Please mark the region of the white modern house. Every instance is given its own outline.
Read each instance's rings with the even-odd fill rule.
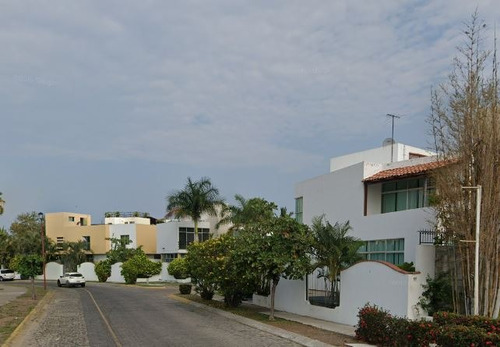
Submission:
[[[334,307],[325,307],[310,299],[319,293],[330,290],[316,272],[301,281],[281,281],[277,288],[276,309],[351,325],[356,324],[358,310],[367,303],[375,304],[398,316],[416,318],[425,314],[417,304],[427,275],[434,276],[434,246],[432,241],[425,243],[421,240],[422,231],[430,229],[434,218],[433,210],[428,207],[428,198],[434,187],[429,174],[441,165],[432,152],[403,144],[386,141],[381,147],[330,159],[330,173],[298,183],[295,188],[296,218],[309,226],[315,216],[322,216],[331,223],[349,221],[352,228],[351,235],[364,240],[364,245],[359,251],[365,260],[342,272],[340,279],[340,300]],[[405,272],[395,265],[414,262],[415,272]],[[266,299],[256,297],[256,302],[267,305]]]

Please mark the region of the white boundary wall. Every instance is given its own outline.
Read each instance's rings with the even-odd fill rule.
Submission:
[[[358,311],[367,303],[374,304],[386,310],[390,311],[392,315],[414,319],[419,318],[419,312],[416,305],[423,290],[420,284],[425,283],[425,275],[421,273],[408,273],[396,270],[386,263],[374,261],[363,261],[347,269],[341,273],[341,287],[345,289],[341,291],[340,300],[340,306],[334,309],[311,305],[306,299],[306,282],[302,280],[291,280],[281,279],[277,287],[275,302],[275,309],[349,325],[356,325]],[[254,304],[269,307],[269,298],[254,295]]]
[[[137,282],[141,283],[152,282],[170,282],[189,283],[191,279],[181,280],[177,280],[167,272],[169,263],[162,263],[162,268],[161,273],[150,278],[138,278]],[[77,266],[77,271],[83,275],[87,281],[98,281],[98,278],[95,272],[95,264],[90,262],[86,262]],[[63,273],[63,265],[55,262],[50,262],[46,264],[46,280],[57,280]],[[122,283],[126,283],[121,273],[121,267],[122,263],[117,263],[112,265],[111,275],[106,282]],[[39,280],[43,280],[43,274],[36,277]]]
[[[77,266],[77,271],[81,273],[85,278],[88,281],[98,281],[98,278],[95,272],[95,264],[90,262],[86,262]]]

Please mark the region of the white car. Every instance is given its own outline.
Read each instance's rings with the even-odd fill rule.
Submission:
[[[1,269],[0,272],[0,281],[13,280],[14,280],[15,276],[15,274],[13,270],[7,269]]]
[[[78,286],[85,287],[85,279],[83,275],[77,272],[67,272],[69,273],[64,273],[57,281],[58,288],[64,285],[70,287],[80,285]]]

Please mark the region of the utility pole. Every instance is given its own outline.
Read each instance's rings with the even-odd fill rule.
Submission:
[[[391,141],[391,164],[394,160],[393,156],[394,148],[394,130],[395,118],[400,118],[402,117],[392,114],[387,114],[387,116],[393,118],[391,119],[392,123]]]

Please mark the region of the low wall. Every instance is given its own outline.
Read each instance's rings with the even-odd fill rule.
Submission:
[[[189,283],[191,279],[181,280],[177,280],[168,273],[168,263],[162,263],[162,268],[161,273],[150,278],[138,278],[137,281],[141,283],[148,282],[185,282]],[[95,263],[86,262],[77,266],[77,271],[83,275],[87,281],[98,281],[98,278],[95,272]],[[46,264],[46,280],[57,280],[63,273],[63,265],[55,262],[50,262]],[[112,265],[111,274],[107,281],[117,283],[126,283],[121,273],[121,267],[122,263],[116,263]],[[43,274],[36,277],[36,278],[43,281]]]
[[[95,272],[95,263],[86,262],[77,266],[77,271],[81,273],[85,278],[88,281],[98,281],[98,278]]]
[[[391,312],[392,315],[414,319],[419,317],[419,311],[415,308],[422,291],[421,286],[423,275],[419,273],[407,273],[388,263],[375,261],[363,261],[347,269],[341,273],[341,280],[340,307],[330,308],[312,305],[306,300],[306,282],[301,280],[289,280],[281,279],[276,289],[275,309],[349,325],[356,325],[358,310],[367,303],[374,304]],[[269,298],[254,296],[254,303],[269,308]]]

